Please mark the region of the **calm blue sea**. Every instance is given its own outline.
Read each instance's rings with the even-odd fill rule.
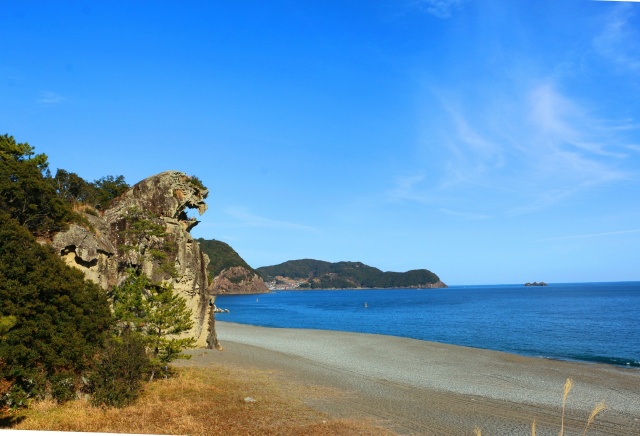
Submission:
[[[551,284],[546,287],[526,287],[522,285],[454,286],[444,289],[408,290],[278,291],[270,294],[256,295],[220,296],[215,300],[218,307],[230,309],[230,313],[217,315],[218,320],[269,327],[320,329],[391,335],[501,351],[530,356],[604,363],[640,367],[640,282]]]

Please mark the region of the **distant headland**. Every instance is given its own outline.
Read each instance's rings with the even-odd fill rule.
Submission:
[[[525,286],[548,286],[548,284],[544,282],[536,282],[530,283],[528,282],[523,285]]]
[[[278,265],[261,267],[256,269],[271,290],[278,289],[362,289],[366,288],[381,289],[406,288],[443,288],[447,287],[436,274],[426,269],[411,270],[406,272],[384,272],[378,269],[359,262],[339,262],[333,263],[311,259],[301,259],[288,261]]]

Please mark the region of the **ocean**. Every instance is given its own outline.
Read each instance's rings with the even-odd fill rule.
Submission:
[[[216,305],[231,312],[216,315],[217,320],[268,327],[334,330],[397,336],[493,350],[544,358],[602,363],[640,368],[640,282],[599,283],[550,284],[544,287],[527,287],[520,285],[453,286],[443,289],[420,289],[279,291],[258,295],[226,295],[217,297]]]

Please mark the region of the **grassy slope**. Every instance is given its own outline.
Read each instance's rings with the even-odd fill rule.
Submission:
[[[235,368],[231,369],[220,366],[212,368],[184,368],[179,370],[179,376],[172,379],[157,381],[147,386],[146,390],[136,404],[122,409],[103,409],[91,407],[87,402],[79,400],[60,405],[47,401],[34,404],[32,408],[24,412],[23,418],[0,419],[1,428],[11,421],[19,423],[11,428],[22,430],[46,430],[96,432],[205,435],[291,435],[295,434],[314,435],[389,435],[393,433],[367,422],[331,419],[305,405],[296,390],[302,388],[280,381],[276,382],[264,371]],[[256,402],[245,402],[246,397],[254,398]]]

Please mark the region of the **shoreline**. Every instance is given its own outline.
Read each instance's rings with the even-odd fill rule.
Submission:
[[[368,335],[372,335],[415,340],[428,343],[447,345],[455,347],[469,348],[474,350],[489,351],[517,356],[527,358],[539,359],[552,361],[574,363],[589,365],[601,365],[610,366],[616,368],[628,369],[640,371],[640,362],[636,361],[628,362],[629,359],[613,358],[604,358],[588,360],[573,359],[569,358],[540,355],[528,355],[519,353],[465,345],[453,344],[445,342],[432,341],[404,336],[390,335],[386,335],[374,333],[351,332],[344,330],[301,329],[294,327],[269,327],[250,324],[246,324],[227,321],[222,321],[216,320],[216,323],[234,324],[260,328],[272,329],[311,330],[327,331],[339,333],[350,333]],[[620,360],[620,364],[615,362]]]
[[[451,286],[442,283],[442,285],[424,286],[415,286],[397,287],[383,288],[377,287],[373,288],[365,287],[341,288],[268,288],[269,292],[265,292],[255,293],[257,292],[223,293],[215,294],[216,296],[249,295],[262,295],[273,292],[290,291],[349,291],[354,290],[356,291],[365,290],[424,290],[447,289]]]
[[[269,372],[285,381],[306,385],[312,391],[318,386],[335,389],[340,393],[323,399],[307,398],[308,405],[337,417],[356,417],[377,419],[390,429],[402,433],[433,434],[470,434],[476,425],[489,434],[529,434],[532,420],[536,419],[539,434],[557,434],[560,422],[563,385],[567,377],[573,378],[574,388],[568,399],[565,426],[581,433],[590,411],[597,402],[605,400],[609,409],[598,417],[589,431],[590,435],[609,434],[613,435],[640,434],[640,370],[603,364],[575,362],[528,357],[493,351],[391,336],[319,330],[268,328],[217,321],[217,330],[224,352],[197,350],[191,353],[195,358],[180,364],[188,366],[226,365],[258,368]]]

